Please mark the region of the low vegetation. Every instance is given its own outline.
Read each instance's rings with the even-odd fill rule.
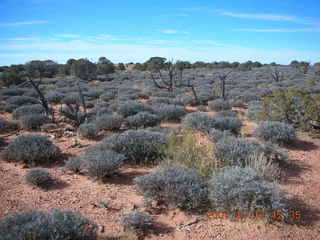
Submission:
[[[272,215],[274,211],[281,211],[282,216],[288,216],[289,206],[286,193],[275,185],[266,181],[252,168],[242,168],[236,167],[227,170],[214,176],[209,182],[209,198],[212,209],[219,211],[229,211],[231,216],[238,217],[246,212],[253,217],[256,211],[260,211],[270,220],[274,219]]]
[[[50,212],[45,212],[37,210],[34,210],[26,212],[19,212],[9,216],[0,221],[0,225],[1,239],[6,240],[18,239],[33,240],[53,239],[60,240],[72,239],[95,240],[97,239],[97,225],[86,218],[82,217],[80,214],[73,212],[56,209]]]
[[[53,176],[51,175],[49,171],[48,171],[44,168],[33,168],[29,170],[25,176],[25,180],[29,183],[35,186],[42,188],[46,188],[53,184],[55,180]]]
[[[37,165],[55,162],[61,157],[61,150],[57,147],[45,136],[33,134],[28,135],[22,135],[18,136],[15,140],[11,142],[8,146],[1,154],[2,158],[8,161],[17,162],[21,162],[26,164]]]
[[[148,174],[135,179],[135,183],[139,191],[147,198],[158,201],[163,201],[170,205],[188,210],[204,210],[207,206],[207,187],[204,180],[195,170],[180,166],[173,166],[160,169]]]

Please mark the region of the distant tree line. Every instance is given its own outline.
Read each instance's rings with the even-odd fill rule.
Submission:
[[[41,60],[34,60],[23,64],[7,66],[0,66],[0,85],[7,87],[11,85],[18,85],[24,82],[27,76],[31,75],[41,81],[44,78],[50,78],[58,76],[74,76],[84,80],[93,80],[99,75],[104,75],[113,73],[117,70],[122,71],[126,70],[129,64],[127,65],[120,63],[116,65],[105,57],[100,57],[97,62],[92,62],[89,60],[84,58],[80,59],[70,59],[64,64],[59,64],[51,60],[39,61]],[[228,68],[237,69],[245,71],[251,70],[253,68],[261,67],[266,65],[271,66],[279,66],[274,62],[267,64],[263,64],[259,62],[248,61],[243,63],[222,61],[209,62],[197,61],[193,63],[186,61],[176,61],[174,67],[178,69],[185,69],[208,68],[214,69],[215,68]],[[144,63],[139,63],[133,64],[133,70],[145,71],[158,70],[166,70],[172,62],[162,57],[152,57]],[[308,62],[294,60],[289,65],[296,68],[302,73],[306,73],[310,67],[310,63]]]
[[[188,61],[177,61],[176,64],[178,68],[188,69],[203,68],[237,68],[241,70],[251,70],[252,68],[265,66],[259,62],[255,62],[249,61],[243,63],[222,61],[218,62],[217,61],[208,63],[209,62],[197,61],[193,63],[192,63]],[[170,61],[167,62],[167,59],[162,57],[152,57],[147,61],[143,63],[136,63],[133,69],[135,70],[144,71],[155,69],[165,69],[167,68]],[[278,64],[272,63],[273,64],[277,65]]]
[[[0,81],[1,85],[5,86],[16,85],[23,83],[26,79],[27,76],[31,76],[40,80],[40,81],[44,78],[52,78],[58,76],[75,76],[84,80],[90,80],[94,79],[99,75],[103,75],[113,73],[117,70],[125,70],[125,67],[123,63],[121,63],[116,66],[109,60],[105,57],[100,57],[98,62],[94,63],[87,59],[70,59],[64,64],[59,64],[51,60],[39,61],[41,60],[34,60],[23,64],[7,66],[0,67]]]

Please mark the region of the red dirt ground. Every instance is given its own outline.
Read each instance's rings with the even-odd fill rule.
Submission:
[[[157,223],[155,229],[144,239],[224,239],[228,240],[253,239],[301,239],[306,240],[319,239],[320,229],[320,209],[319,205],[320,199],[320,140],[311,138],[301,133],[298,141],[288,150],[291,166],[285,170],[284,181],[279,185],[288,191],[294,199],[296,208],[302,215],[302,220],[296,221],[291,225],[280,222],[273,224],[268,224],[260,220],[232,221],[228,219],[209,219],[205,218],[195,223],[197,215],[189,215],[176,209],[165,209],[158,207],[152,211],[152,216]],[[119,239],[123,234],[120,221],[122,215],[136,207],[143,209],[141,202],[143,198],[135,189],[133,183],[134,177],[142,175],[153,170],[150,168],[125,168],[121,171],[121,175],[115,177],[104,183],[96,182],[86,176],[73,174],[64,171],[63,166],[57,166],[49,167],[49,171],[59,180],[56,185],[47,190],[40,190],[25,183],[24,176],[28,169],[19,164],[10,163],[0,160],[0,219],[17,211],[36,209],[46,210],[56,208],[70,209],[79,212],[99,225],[99,234],[102,239]],[[94,144],[96,142],[82,139],[75,136],[56,138],[49,134],[52,141],[62,149],[64,153],[74,155],[84,150],[86,146]],[[255,123],[246,121],[244,128],[245,134],[249,134],[255,128]],[[0,148],[0,150],[4,148],[7,143],[15,138],[17,134],[4,136],[5,142]],[[103,207],[98,203],[107,202],[109,206]],[[78,143],[74,144],[77,138]]]

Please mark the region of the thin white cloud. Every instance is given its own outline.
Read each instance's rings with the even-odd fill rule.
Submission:
[[[306,32],[320,32],[320,28],[296,28],[298,29],[291,28],[293,29],[287,28],[281,28],[269,29],[265,29],[247,28],[241,28],[239,29],[234,29],[234,31],[249,32],[257,32],[274,33],[289,33]]]
[[[237,18],[250,19],[264,20],[275,21],[280,21],[299,22],[303,22],[304,20],[300,18],[293,16],[287,15],[269,14],[253,14],[239,13],[235,13],[230,11],[218,10],[212,11],[221,15],[233,17]]]
[[[160,55],[169,59],[171,58],[192,61],[202,60],[203,61],[238,61],[242,62],[248,60],[264,62],[270,62],[275,61],[279,63],[288,63],[293,59],[308,59],[311,61],[318,61],[320,52],[312,51],[301,51],[290,49],[274,49],[270,50],[245,47],[224,45],[224,46],[200,44],[195,45],[191,42],[180,44],[182,41],[176,41],[176,44],[168,45],[153,45],[145,42],[135,43],[116,43],[92,42],[83,40],[61,41],[51,41],[46,40],[34,43],[32,42],[20,42],[0,45],[0,64],[22,63],[34,59],[51,59],[60,62],[64,62],[70,58],[82,58],[84,57],[97,59],[101,56],[107,56],[112,62],[138,62],[145,61],[152,56]]]
[[[38,38],[30,37],[16,37],[14,38],[10,38],[2,39],[0,40],[13,41],[34,41],[38,40]]]
[[[160,30],[161,33],[166,34],[188,34],[190,33],[186,31],[182,31],[171,29],[163,29],[165,30]]]
[[[0,27],[12,27],[16,26],[29,25],[41,24],[45,24],[49,22],[48,21],[44,21],[41,20],[37,21],[30,21],[18,22],[4,23],[0,23]]]
[[[211,40],[192,40],[190,41],[196,44],[207,45],[222,46],[220,47],[224,46],[228,46],[227,45]]]
[[[55,36],[59,38],[79,38],[80,36],[81,35],[73,34],[56,34]]]
[[[120,40],[120,38],[110,34],[98,34],[98,35],[90,37],[91,39],[98,40]]]

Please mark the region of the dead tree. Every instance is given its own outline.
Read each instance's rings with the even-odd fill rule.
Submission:
[[[67,118],[73,121],[73,123],[77,126],[78,126],[87,121],[87,112],[85,100],[84,96],[81,89],[80,84],[81,80],[78,80],[76,84],[78,88],[79,100],[79,102],[76,101],[75,103],[65,102],[66,108],[67,109],[63,109],[61,106],[60,112]],[[82,106],[82,111],[81,109]]]
[[[232,70],[226,73],[222,73],[218,74],[219,82],[220,94],[220,98],[223,98],[221,99],[226,100],[226,89],[225,84],[226,86],[226,80],[228,76],[232,73]]]
[[[283,76],[284,77],[282,72],[276,67],[275,68],[271,69],[273,68],[269,68],[270,75],[272,79],[276,82],[279,82],[283,80]]]
[[[51,116],[51,120],[54,124],[55,120],[54,110],[50,108],[47,100],[43,94],[39,87],[41,83],[41,79],[37,84],[30,76],[26,76],[26,81],[19,85],[17,86],[25,86],[30,84],[35,90],[37,93],[39,97],[40,102],[43,107],[45,111],[46,116]]]
[[[191,88],[194,97],[195,103],[199,102],[197,94],[194,85],[192,85],[189,79],[188,82],[184,82],[183,79],[183,68],[178,68],[174,66],[171,61],[167,63],[168,68],[167,66],[168,75],[169,79],[165,80],[163,75],[160,69],[155,70],[150,72],[151,78],[155,86],[160,89],[165,89],[170,92],[174,92],[176,88],[186,87]],[[157,77],[154,75],[158,75]],[[195,77],[192,78],[195,79]]]
[[[150,72],[151,77],[156,87],[160,89],[165,89],[169,91],[169,92],[173,92],[174,91],[174,87],[177,75],[177,69],[174,68],[172,63],[170,61],[168,64],[168,73],[169,79],[167,80],[164,79],[163,74],[162,74],[160,69],[156,69],[156,70]],[[159,75],[156,78],[155,74]],[[160,80],[159,82],[157,81]]]

